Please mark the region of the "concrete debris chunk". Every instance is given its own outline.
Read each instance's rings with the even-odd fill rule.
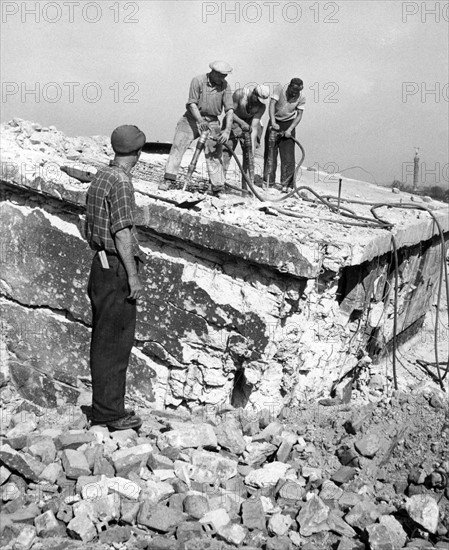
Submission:
[[[236,455],[240,455],[245,451],[246,444],[240,424],[236,418],[228,415],[219,425],[215,427],[215,431],[218,443],[221,447]]]
[[[213,427],[209,424],[204,423],[202,424],[185,423],[178,428],[165,433],[161,435],[158,441],[158,446],[161,447],[169,446],[183,449],[190,448],[207,447],[216,448],[218,443]]]
[[[226,541],[238,547],[242,544],[246,537],[247,531],[244,526],[236,524],[227,524],[217,530],[218,535]]]
[[[0,460],[7,468],[20,474],[24,478],[35,482],[39,482],[39,477],[44,468],[43,464],[30,455],[26,453],[19,452],[13,449],[7,444],[0,445]]]
[[[379,523],[387,528],[389,537],[391,540],[394,548],[400,548],[404,547],[407,539],[407,535],[402,526],[400,522],[394,517],[390,515],[384,515],[379,518]]]
[[[358,452],[362,455],[368,458],[374,457],[379,449],[381,444],[381,440],[378,434],[372,433],[360,439],[355,441],[354,445]]]
[[[421,494],[410,497],[407,501],[405,507],[411,519],[423,527],[427,531],[433,534],[437,531],[439,516],[439,506],[435,499],[430,494]]]
[[[237,461],[223,456],[217,453],[206,451],[195,450],[192,454],[191,461],[192,468],[191,471],[191,478],[200,483],[214,483],[218,481],[223,482],[233,477],[237,474]]]
[[[106,478],[109,489],[109,491],[122,497],[126,498],[130,500],[138,500],[141,491],[141,487],[136,483],[132,481],[125,478],[117,477],[112,478]]]
[[[286,472],[291,468],[289,464],[278,462],[273,462],[264,465],[261,469],[254,470],[245,477],[245,482],[247,485],[260,488],[275,485],[281,478],[285,476]]]
[[[265,512],[260,498],[255,498],[243,502],[241,511],[243,524],[250,530],[258,530],[263,531],[266,529],[265,516]]]
[[[292,523],[293,523],[293,518],[289,517],[291,516],[284,515],[280,513],[276,513],[269,518],[268,523],[268,530],[271,535],[275,535],[282,536],[287,534]]]
[[[26,525],[21,531],[14,544],[14,550],[29,550],[35,542],[36,536],[36,530],[34,526]]]
[[[97,531],[93,522],[89,519],[87,515],[78,515],[73,518],[68,524],[67,529],[72,538],[78,539],[84,542],[89,542],[93,540],[97,535]]]
[[[309,536],[322,531],[328,531],[330,528],[327,522],[330,510],[329,507],[324,504],[320,498],[315,495],[313,495],[303,506],[297,516],[296,519],[299,525],[301,535],[305,536]]]
[[[183,512],[161,505],[152,506],[149,502],[144,501],[137,516],[137,523],[158,532],[166,533],[178,525],[185,520],[186,516]]]
[[[198,522],[206,526],[211,525],[216,532],[221,528],[229,524],[231,520],[227,511],[223,507],[215,510],[211,510],[205,514]]]
[[[70,479],[76,479],[81,476],[90,476],[90,469],[86,458],[84,454],[80,451],[75,450],[71,449],[66,449],[62,451],[61,458],[62,465],[64,469],[65,475]]]

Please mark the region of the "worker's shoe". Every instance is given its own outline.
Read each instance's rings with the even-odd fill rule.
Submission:
[[[127,413],[124,417],[113,421],[99,422],[92,422],[92,425],[98,425],[107,427],[110,431],[114,431],[132,429],[138,430],[142,425],[142,419],[134,414]]]
[[[163,181],[159,183],[158,188],[158,190],[165,191],[170,190],[171,180],[165,179]]]

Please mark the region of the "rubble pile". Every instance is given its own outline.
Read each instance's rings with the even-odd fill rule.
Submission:
[[[86,415],[77,410],[61,410],[51,418],[30,403],[13,401],[3,409],[0,455],[1,548],[19,550],[83,549],[225,550],[235,548],[278,550],[360,550],[398,550],[404,548],[449,548],[449,474],[447,402],[435,391],[410,396],[396,391],[390,399],[385,396],[363,406],[311,406],[281,412],[277,417],[268,409],[259,411],[203,409],[192,415],[140,410],[144,423],[139,433],[129,430],[111,433],[105,427],[89,425]]]

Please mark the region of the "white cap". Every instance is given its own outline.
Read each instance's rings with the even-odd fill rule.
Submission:
[[[222,74],[227,74],[231,73],[233,69],[232,68],[229,64],[224,61],[217,60],[210,63],[209,66],[211,69]]]
[[[269,86],[266,85],[262,85],[258,84],[255,88],[254,90],[259,99],[263,104],[270,96],[270,90]]]

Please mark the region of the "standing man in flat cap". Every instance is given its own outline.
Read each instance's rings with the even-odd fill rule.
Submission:
[[[276,174],[278,150],[279,151],[281,163],[281,180],[288,187],[293,187],[293,178],[295,170],[295,142],[289,137],[295,137],[295,130],[302,118],[305,103],[305,99],[301,92],[303,89],[303,81],[299,78],[293,78],[287,87],[280,85],[276,87],[271,95],[269,110],[269,122],[265,136],[264,167],[264,180],[270,183],[274,183]],[[271,129],[278,130],[279,134],[272,152],[272,171],[269,170],[268,156],[269,152],[269,141]]]
[[[136,302],[141,296],[143,287],[138,275],[139,265],[142,260],[134,219],[135,198],[130,172],[137,162],[146,139],[144,133],[135,126],[125,125],[115,129],[111,137],[111,144],[116,156],[109,166],[99,171],[92,182],[87,195],[86,237],[91,248],[96,251],[91,268],[88,291],[92,307],[92,328],[90,358],[90,367],[92,379],[92,425],[106,425],[110,430],[138,429],[143,422],[133,411],[125,410],[124,403],[126,384],[126,376],[131,349],[133,345],[136,321]]]
[[[225,183],[222,160],[222,144],[228,141],[231,129],[233,117],[233,103],[231,89],[225,78],[233,71],[230,65],[222,60],[210,63],[211,72],[193,78],[190,85],[189,96],[186,106],[187,110],[178,122],[172,146],[166,167],[164,181],[159,184],[159,190],[168,190],[176,179],[183,155],[194,139],[198,138],[203,131],[210,130],[213,137],[217,137],[219,141],[207,140],[205,146],[205,156],[213,194],[217,196],[224,190]],[[218,118],[225,111],[225,129],[221,130]]]
[[[270,96],[269,86],[256,84],[237,89],[233,95],[233,108],[234,106],[233,121],[230,138],[226,145],[234,152],[239,142],[241,146],[243,154],[243,169],[247,174],[248,168],[248,154],[244,134],[250,132],[251,134],[251,154],[254,156],[258,143],[258,139],[262,128],[261,123],[261,119],[265,112],[266,108],[265,102]],[[224,147],[223,154],[223,163],[225,176],[231,159],[231,153]],[[242,188],[246,189],[246,183],[242,175]]]

